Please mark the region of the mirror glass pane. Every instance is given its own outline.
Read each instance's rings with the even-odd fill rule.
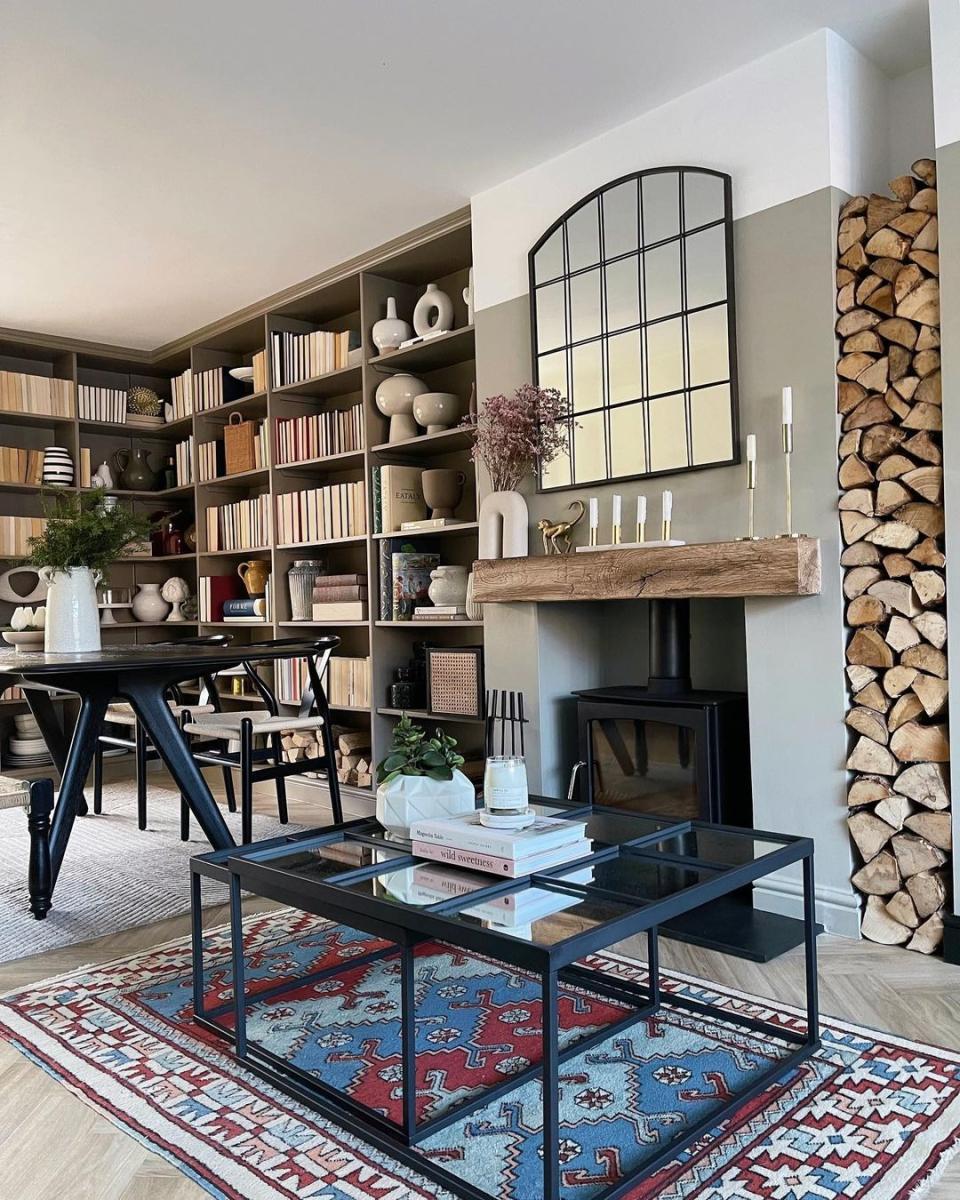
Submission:
[[[644,286],[645,320],[651,321],[680,312],[682,308],[680,244],[679,240],[665,244],[644,254]]]
[[[538,363],[538,376],[540,386],[544,388],[555,388],[564,397],[568,396],[567,370],[566,363],[566,351],[559,351],[554,353],[540,356]]]
[[[729,461],[733,456],[730,385],[694,390],[690,397],[693,457],[695,462],[702,463]]]
[[[633,179],[604,193],[601,198],[602,204],[604,243],[604,258],[608,259],[637,250],[639,230],[638,213],[638,189],[637,180]]]
[[[564,273],[563,252],[563,228],[559,227],[547,240],[534,256],[535,282],[539,284],[558,278]]]
[[[609,403],[614,404],[638,398],[643,395],[641,355],[642,331],[634,330],[611,337],[608,342],[609,380]]]
[[[684,387],[682,318],[678,318],[646,327],[646,336],[648,379],[648,395],[655,395],[680,389]]]
[[[709,223],[722,220],[725,214],[724,193],[724,181],[718,176],[696,172],[685,172],[683,181],[684,225],[685,230],[695,229]]]
[[[682,394],[661,397],[649,401],[650,443],[650,469],[656,471],[669,470],[688,466],[684,398]]]
[[[675,172],[661,172],[644,176],[641,181],[642,187],[642,227],[644,244],[649,245],[677,235],[680,231],[679,192],[679,175]]]
[[[694,308],[726,300],[726,292],[725,229],[723,225],[717,225],[685,238],[686,270],[686,307]]]
[[[600,270],[596,269],[570,278],[571,340],[575,342],[599,336],[601,332],[600,301],[601,303]]]
[[[572,483],[570,452],[566,451],[543,468],[542,477],[542,486],[547,489],[554,488],[569,487]]]
[[[537,323],[537,346],[541,352],[559,347],[566,343],[565,309],[565,283],[559,282],[537,289],[536,297]]]
[[[599,200],[595,198],[574,213],[566,222],[567,236],[568,270],[572,272],[597,264],[600,259],[599,217],[600,213]]]
[[[604,421],[605,413],[601,411],[588,414],[577,419],[579,427],[574,430],[575,447],[574,460],[575,483],[591,482],[607,477],[605,454]]]
[[[691,384],[696,385],[723,381],[729,378],[727,323],[727,305],[720,306],[689,314],[688,327]]]
[[[624,476],[648,470],[644,424],[644,404],[640,402],[610,409],[610,431],[611,473],[613,477]],[[628,521],[635,515],[635,509],[633,514],[625,514]],[[625,533],[624,540],[631,540]]]
[[[633,255],[609,264],[605,267],[606,281],[606,304],[607,330],[611,332],[639,324],[640,310],[639,259],[637,255]]]
[[[603,407],[603,388],[602,359],[603,343],[598,340],[574,348],[572,352],[573,374],[572,404],[574,411],[578,413]]]

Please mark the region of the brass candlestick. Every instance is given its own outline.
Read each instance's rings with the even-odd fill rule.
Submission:
[[[661,532],[661,540],[666,542],[671,540],[671,536],[672,518],[663,518]]]
[[[596,527],[590,527],[588,544],[592,547],[598,546],[598,531]]]
[[[794,444],[792,423],[784,422],[782,426],[782,444],[785,466],[786,531],[778,536],[786,538],[796,538],[802,535],[793,531],[791,460]]]
[[[746,535],[736,539],[739,540],[758,540],[755,534],[755,494],[757,482],[757,465],[755,460],[747,459],[747,474],[748,530]]]
[[[615,522],[612,526],[611,544],[615,545],[621,543],[621,525]]]
[[[636,536],[635,538],[636,542],[641,543],[645,542],[645,531],[646,521],[638,521],[636,525]]]

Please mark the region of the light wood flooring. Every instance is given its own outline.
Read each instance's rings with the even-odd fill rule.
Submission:
[[[110,1124],[6,1045],[0,1043],[0,1197],[8,1200],[128,1200],[198,1200],[207,1193]],[[820,938],[822,1012],[960,1051],[960,969],[907,952],[834,937]],[[803,1001],[803,953],[794,953],[764,967],[669,941],[662,942],[662,965],[754,993],[779,998],[800,1005]],[[146,948],[188,933],[187,917],[180,917],[0,966],[0,992],[6,992],[40,979]],[[955,1161],[923,1200],[955,1200],[960,1193],[960,1162]],[[316,823],[317,811],[295,801],[291,803],[291,820]],[[643,946],[626,943],[620,949],[643,957]],[[258,800],[257,807],[271,812],[273,803]]]

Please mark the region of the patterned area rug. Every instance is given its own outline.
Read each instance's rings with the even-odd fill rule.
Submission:
[[[184,844],[179,837],[179,795],[170,789],[150,786],[148,794],[148,829],[142,832],[137,829],[135,790],[130,783],[105,785],[102,815],[76,819],[54,896],[54,907],[44,921],[36,921],[29,912],[26,880],[29,845],[26,823],[22,810],[0,810],[0,963],[58,948],[184,913],[189,910],[189,857],[209,848],[195,820],[191,822],[191,842]],[[275,818],[254,815],[254,838],[259,840],[301,828],[292,824],[281,826]],[[204,904],[214,904],[226,897],[208,884],[204,890]],[[223,804],[222,812],[235,837],[239,838],[239,814],[229,814]]]
[[[214,1196],[239,1200],[414,1200],[451,1195],[238,1067],[219,1041],[192,1025],[189,945],[180,942],[35,986],[0,1002],[0,1034],[113,1122],[176,1165]],[[957,1147],[960,1118],[960,1056],[828,1019],[822,1051],[630,1194],[632,1200],[901,1200],[920,1196]],[[685,995],[788,1028],[803,1028],[799,1011],[674,974],[666,977],[663,1009],[564,1063],[560,1084],[564,1200],[588,1200],[783,1054],[784,1047],[719,1020],[696,1017],[670,1004],[670,996]],[[447,946],[431,945],[417,955],[418,1109],[431,1115],[538,1059],[540,1025],[538,990],[526,975]],[[390,956],[346,967],[345,972],[252,1005],[251,1035],[353,1095],[394,1115],[398,1104],[398,980],[396,959]],[[421,1149],[462,1178],[505,1200],[532,1200],[539,1195],[540,1086],[534,1081],[443,1130]],[[364,935],[285,910],[247,919],[250,991],[369,954],[379,943]],[[561,1005],[562,1040],[567,1044],[621,1017],[619,1005],[566,987]],[[210,957],[204,985],[208,1005],[230,997],[226,932],[207,934]],[[586,962],[621,977],[643,982],[643,964],[607,953]]]

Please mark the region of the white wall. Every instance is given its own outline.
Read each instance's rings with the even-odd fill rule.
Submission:
[[[929,0],[930,30],[936,147],[947,146],[960,140],[960,71],[958,67],[960,52],[960,0]]]

